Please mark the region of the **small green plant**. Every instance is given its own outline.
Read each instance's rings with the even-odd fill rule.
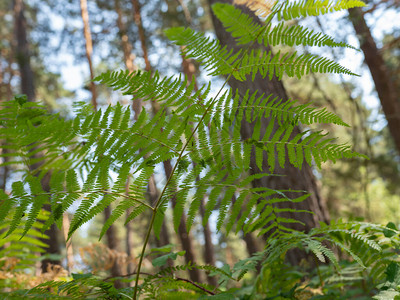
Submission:
[[[359,0],[344,0],[334,2],[308,1],[294,2],[275,3],[266,18],[264,26],[256,25],[248,15],[228,4],[217,4],[213,6],[214,13],[243,47],[237,54],[220,46],[218,42],[188,28],[173,28],[166,30],[166,35],[175,45],[184,46],[184,54],[199,61],[211,76],[225,76],[225,82],[217,94],[210,94],[211,82],[196,91],[188,79],[174,76],[162,77],[159,73],[118,71],[105,73],[96,78],[97,81],[142,101],[156,101],[161,109],[153,116],[143,110],[135,122],[131,122],[131,109],[118,104],[96,112],[88,105],[78,102],[75,117],[69,120],[48,113],[42,105],[18,100],[2,103],[0,133],[9,156],[8,164],[24,165],[26,169],[22,180],[13,183],[11,194],[0,192],[0,222],[8,221],[5,236],[10,236],[23,225],[22,235],[29,233],[44,204],[50,204],[51,214],[41,230],[46,230],[53,223],[61,226],[63,214],[74,204],[79,203],[70,225],[69,239],[75,231],[110,205],[116,203],[111,215],[102,228],[99,238],[103,236],[108,228],[129,209],[133,209],[126,222],[131,221],[146,211],[150,211],[150,220],[136,272],[134,287],[117,290],[109,282],[91,275],[74,275],[71,281],[45,283],[28,292],[32,295],[49,294],[78,298],[92,295],[109,299],[137,298],[141,295],[151,298],[169,297],[174,299],[212,295],[234,297],[291,297],[297,292],[298,284],[288,284],[288,291],[282,292],[285,283],[272,280],[271,272],[278,264],[283,268],[283,258],[288,250],[298,247],[312,252],[318,260],[324,263],[330,261],[337,272],[342,268],[330,246],[335,245],[349,254],[360,266],[365,267],[364,254],[375,251],[381,253],[381,245],[371,238],[371,232],[379,232],[380,227],[370,224],[365,225],[372,231],[366,233],[361,223],[324,225],[307,233],[294,230],[289,225],[302,221],[283,217],[282,212],[293,212],[293,208],[275,207],[277,203],[304,201],[308,195],[301,191],[291,191],[299,195],[293,200],[285,194],[289,191],[251,187],[252,181],[265,176],[272,176],[276,165],[283,167],[288,162],[299,169],[305,164],[319,168],[323,162],[364,156],[351,150],[349,145],[337,144],[322,131],[295,132],[297,124],[327,123],[348,126],[342,119],[324,109],[313,109],[310,105],[276,99],[270,95],[244,94],[227,88],[227,82],[232,76],[238,80],[254,77],[258,72],[264,77],[289,75],[300,78],[310,72],[323,72],[356,75],[337,63],[319,56],[294,52],[279,52],[272,56],[272,51],[250,50],[252,44],[271,45],[299,45],[354,48],[328,36],[297,25],[287,25],[284,21],[365,5]],[[212,212],[217,211],[217,230],[224,228],[226,232],[255,232],[259,235],[270,234],[264,251],[248,259],[238,262],[233,269],[192,264],[165,268],[155,274],[142,274],[141,269],[151,234],[159,236],[165,212],[171,199],[177,201],[173,211],[173,224],[176,231],[184,213],[187,219],[187,230],[191,229],[205,195],[207,199],[203,221],[207,222]],[[148,203],[145,196],[148,181],[158,165],[166,161],[172,162],[172,171],[155,203]],[[220,286],[214,287],[177,278],[175,271],[198,268],[209,272],[220,279]],[[252,289],[227,290],[223,288],[226,281],[242,279],[246,272],[254,270],[260,262],[264,267]],[[250,161],[253,150],[257,164],[262,169],[263,153],[267,151],[270,173],[249,175]],[[252,139],[242,140],[240,134],[242,119],[256,124]],[[157,258],[156,266],[164,265],[168,258],[175,258],[179,253],[168,253],[167,257]],[[43,189],[40,179],[47,174],[51,177],[48,191]],[[259,129],[263,117],[272,119],[264,133]],[[124,187],[129,177],[133,178],[128,193]],[[293,273],[288,278],[298,279],[298,274]],[[393,229],[392,241],[399,233]],[[28,169],[34,164],[40,167]]]

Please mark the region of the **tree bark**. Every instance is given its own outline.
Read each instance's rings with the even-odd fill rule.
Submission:
[[[316,181],[313,175],[312,170],[308,165],[304,164],[300,170],[287,163],[284,168],[276,168],[275,173],[285,175],[283,176],[264,177],[253,181],[253,187],[266,187],[276,189],[284,189],[303,190],[311,193],[310,197],[306,200],[300,203],[295,204],[286,202],[275,205],[278,207],[288,207],[303,210],[311,211],[315,214],[297,213],[285,214],[285,217],[292,218],[304,222],[305,226],[298,224],[290,224],[293,229],[309,231],[313,227],[318,226],[319,221],[329,222],[329,215],[325,203],[322,201]],[[249,79],[245,81],[241,82],[231,78],[228,83],[234,91],[237,89],[240,95],[244,95],[248,88],[251,94],[257,92],[260,96],[264,93],[267,95],[271,94],[287,102],[288,98],[283,85],[275,76],[270,80],[257,74],[254,80]],[[224,28],[221,22],[212,13],[212,18],[216,34],[222,46],[226,46],[236,52],[241,48],[236,43],[233,37]],[[269,166],[267,165],[266,154],[264,152],[264,161],[262,171],[257,167],[254,154],[252,156],[250,164],[252,174],[261,172],[269,173]],[[244,120],[242,124],[241,135],[243,140],[251,138],[254,128],[254,123],[248,123]],[[305,256],[299,251],[293,251],[286,256],[291,263],[298,264]],[[244,6],[236,6],[253,17],[254,21],[261,24],[260,20],[249,10]],[[218,0],[209,0],[210,6],[215,3],[220,2],[232,4],[232,1],[228,0],[216,1]],[[270,120],[265,118],[262,121],[262,126],[261,130],[265,130]],[[297,197],[300,195],[293,193],[287,193],[288,197]],[[295,133],[300,132],[300,128],[296,128]],[[262,47],[258,45],[254,45],[253,48]],[[268,52],[269,48],[263,48]]]
[[[139,0],[132,0],[132,4],[134,9],[134,16],[135,24],[137,25],[143,54],[143,57],[145,61],[145,70],[150,71],[152,70],[150,62],[148,57],[148,53],[146,44],[145,33],[141,18],[140,5]],[[197,261],[193,258],[195,257],[192,245],[192,240],[190,236],[186,231],[186,219],[182,217],[180,225],[178,229],[178,234],[183,250],[185,250],[185,259],[186,263],[193,262]],[[200,282],[200,274],[197,268],[193,268],[189,273],[190,279],[196,282]],[[164,168],[165,174],[167,178],[171,175],[172,171],[172,166],[170,160],[164,162]],[[168,237],[169,241],[169,236],[167,233],[167,227],[163,224],[161,235],[162,238]],[[158,111],[159,109],[157,105],[158,104],[151,100],[152,109],[154,116]],[[173,208],[176,204],[176,199],[172,198],[171,201]],[[152,186],[149,184],[149,188]],[[165,232],[163,235],[163,231]],[[155,187],[155,180],[154,185]]]
[[[115,225],[114,224],[109,227],[109,228],[106,233],[107,245],[109,249],[118,251],[118,246],[120,242],[118,238]],[[122,275],[123,274],[121,268],[122,267],[118,264],[118,260],[115,260],[115,261],[111,268],[110,272],[112,277],[117,277]],[[111,206],[107,206],[104,210],[104,214],[105,220],[104,219],[105,223],[107,220],[111,215]],[[121,281],[120,280],[116,280],[113,285],[117,288],[122,288],[123,286]]]
[[[90,88],[92,95],[92,104],[95,109],[97,108],[97,101],[95,84],[93,80],[94,78],[94,74],[92,60],[93,46],[90,27],[89,20],[89,16],[87,6],[87,0],[80,0],[81,10],[81,14],[84,26],[84,33],[85,43],[86,55],[89,67],[90,75]]]
[[[63,218],[63,227],[64,239],[66,244],[66,248],[67,268],[68,272],[70,275],[74,265],[74,257],[72,244],[72,240],[67,241],[69,229],[70,227],[70,222],[68,213],[64,213]]]
[[[36,101],[35,96],[34,77],[30,62],[30,57],[31,57],[27,35],[27,23],[24,14],[25,8],[23,0],[14,0],[14,14],[15,38],[16,42],[15,49],[16,60],[18,64],[20,75],[21,93],[27,95],[28,101]],[[45,249],[45,253],[42,255],[51,254],[59,255],[60,253],[58,237],[60,233],[55,224],[52,225],[45,233],[50,239],[41,239],[43,243],[47,244],[49,247]],[[47,258],[41,261],[41,267],[42,273],[47,272],[52,264],[60,265],[61,263],[59,259]],[[42,180],[41,182],[43,190],[48,192],[50,191],[49,180],[49,173]],[[45,210],[50,211],[50,205],[48,204],[44,205]],[[38,167],[37,165],[31,165],[30,168],[32,170]]]
[[[129,41],[129,37],[128,37],[125,23],[123,22],[122,11],[120,6],[120,2],[119,0],[115,0],[115,10],[117,13],[117,26],[119,30],[119,34],[121,41],[121,45],[123,52],[125,65],[130,72],[133,72],[135,69],[134,60],[135,56],[132,52],[132,45]]]
[[[180,224],[178,228],[178,235],[181,242],[182,248],[185,252],[185,259],[186,263],[192,262],[196,262],[195,256],[192,243],[192,239],[190,235],[186,229],[186,220],[185,215],[182,215]],[[191,268],[193,269],[188,271],[191,280],[196,282],[200,282],[200,271],[196,268]],[[164,162],[164,168],[166,177],[169,178],[172,173],[172,166],[170,160]],[[173,196],[171,200],[172,207],[175,208],[176,204],[176,198]]]
[[[135,23],[138,28],[139,36],[143,53],[143,57],[145,61],[145,68],[146,72],[151,70],[151,65],[148,57],[148,53],[146,44],[144,28],[142,23],[140,10],[141,8],[140,4],[138,0],[132,0],[132,3],[134,11],[134,19]]]
[[[212,233],[208,220],[203,227],[204,244],[203,255],[205,263],[209,265],[215,266],[216,261],[215,256],[215,251],[214,246],[212,242]],[[196,68],[191,59],[187,59],[182,55],[182,65],[183,73],[188,77],[188,83],[194,81],[194,90],[197,91],[198,87],[197,82],[195,76]],[[190,24],[191,19],[190,14],[186,6],[181,0],[180,3],[185,13],[185,17],[188,24]],[[217,286],[218,284],[217,278],[214,276],[207,276],[207,282],[213,286]],[[200,208],[200,212],[203,222],[205,215],[205,203],[204,199],[201,199]]]
[[[16,60],[18,64],[20,72],[21,88],[21,92],[27,95],[28,101],[35,101],[35,93],[33,73],[30,62],[31,54],[30,55],[29,44],[27,38],[27,23],[24,14],[25,9],[23,0],[14,0],[14,8],[15,36],[17,43],[16,42],[15,54]]]
[[[352,23],[360,43],[360,47],[364,53],[365,61],[371,73],[381,104],[385,116],[388,123],[388,127],[398,152],[400,154],[400,96],[397,91],[395,84],[391,77],[382,55],[377,46],[373,38],[370,30],[364,18],[364,14],[361,8],[353,8],[349,10],[349,18]]]
[[[123,51],[125,66],[131,72],[133,72],[138,68],[134,63],[135,56],[132,52],[133,47],[129,40],[126,29],[125,23],[123,22],[122,13],[119,0],[115,0],[115,9],[117,13],[117,24],[121,41],[121,46]],[[150,70],[151,68],[149,61],[145,40],[145,33],[141,23],[140,8],[139,4],[137,2],[134,6],[135,10],[134,13],[136,24],[141,32],[142,37],[141,44],[146,64],[146,68]],[[154,174],[149,178],[148,191],[149,201],[150,205],[155,204],[159,196],[159,192],[155,182]],[[157,247],[161,247],[170,244],[170,239],[168,229],[165,221],[163,221],[161,230],[160,239],[155,239],[155,243]],[[131,249],[133,249],[132,229],[132,225],[130,222],[126,224],[126,244],[128,256],[132,256]],[[132,108],[135,114],[134,118],[136,121],[143,107],[143,103],[140,99],[136,99],[132,104]],[[132,264],[128,264],[128,273],[132,273],[134,269]],[[173,266],[172,260],[168,261],[169,266]],[[127,217],[128,217],[132,210],[127,210]],[[129,193],[129,183],[127,189],[127,193]]]

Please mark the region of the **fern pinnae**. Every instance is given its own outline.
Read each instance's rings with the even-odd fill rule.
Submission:
[[[217,205],[217,201],[223,189],[223,186],[219,185],[217,185],[212,188],[208,196],[208,200],[205,206],[205,211],[203,219],[203,226],[207,222],[213,210],[216,206]],[[217,177],[219,180],[214,182],[216,182],[216,183],[220,180],[225,176],[227,172],[225,169],[224,171],[220,172]]]
[[[270,215],[273,211],[273,207],[267,203],[261,198],[259,202],[251,212],[250,215],[248,215],[246,223],[243,228],[243,231],[246,233],[254,231],[259,223],[260,223]]]
[[[217,222],[216,227],[217,231],[220,231],[227,215],[227,212],[230,206],[230,204],[236,192],[236,187],[229,187],[225,192],[225,193],[220,202],[219,207]]]
[[[90,209],[92,205],[102,194],[98,192],[93,192],[88,195],[83,196],[81,203],[75,213],[71,221],[68,235],[68,239],[69,239],[73,236],[72,235],[79,227],[85,223],[84,221],[87,217]],[[86,222],[89,221],[88,219]]]
[[[244,80],[248,74],[252,74],[254,81],[256,73],[259,73],[264,78],[268,76],[270,80],[275,75],[281,80],[285,73],[290,77],[296,77],[300,78],[312,72],[327,73],[339,73],[356,76],[359,76],[348,69],[333,61],[327,58],[311,54],[305,54],[297,55],[297,51],[290,54],[287,52],[282,55],[279,50],[274,56],[271,51],[266,52],[262,49],[258,50],[253,50],[249,53],[243,55],[243,59],[240,62],[238,67],[236,67],[239,80]]]
[[[300,45],[307,46],[316,46],[320,47],[324,46],[333,47],[344,47],[359,51],[358,49],[346,43],[342,42],[335,42],[331,36],[324,34],[320,32],[314,33],[314,31],[304,27],[300,25],[293,25],[289,26],[284,22],[280,22],[273,27],[271,23],[267,25],[262,36],[258,40],[259,43],[263,43],[267,47],[268,45],[275,46],[281,44],[292,46],[296,46]]]
[[[212,5],[212,9],[217,18],[221,21],[228,32],[231,32],[232,36],[237,39],[236,40],[238,44],[246,44],[258,39],[259,33],[263,30],[262,27],[255,23],[253,21],[247,14],[243,14],[242,11],[229,4],[220,3],[216,3]]]
[[[0,189],[0,222],[3,222],[14,206],[17,202],[17,197],[11,197],[2,189]]]
[[[277,15],[279,19],[289,20],[302,17],[312,16],[316,16],[337,11],[351,8],[356,7],[361,7],[365,6],[365,3],[359,0],[339,0],[335,3],[334,1],[324,0],[301,0],[303,1],[296,2],[286,1],[282,3],[275,6],[273,10]]]
[[[19,200],[16,201],[17,206],[14,213],[11,223],[5,237],[9,236],[17,227],[21,222],[27,208],[30,202],[31,198],[27,193],[25,190],[23,183],[21,181],[17,181],[12,183],[12,197]]]
[[[249,195],[248,200],[244,207],[240,207],[242,208],[242,211],[238,217],[237,223],[236,226],[236,234],[243,228],[248,218],[248,216],[250,216],[253,209],[259,199],[259,195],[253,193]],[[244,210],[243,212],[243,208],[245,208]]]
[[[219,42],[206,37],[202,34],[196,32],[189,28],[178,27],[165,30],[167,37],[177,45],[180,46],[185,46],[184,53],[187,58],[194,58],[205,66],[205,70],[209,71],[209,75],[225,75],[232,74],[236,77],[237,73],[232,65],[237,60],[240,55],[240,51],[232,55],[232,50],[228,51],[225,46],[223,49],[219,44]]]
[[[26,179],[26,180],[29,185],[31,192],[32,197],[35,199],[32,204],[30,211],[29,211],[22,236],[24,236],[29,230],[33,225],[37,218],[41,210],[43,205],[47,202],[48,198],[48,194],[43,191],[41,183],[38,177],[28,175]]]
[[[173,225],[175,230],[178,234],[178,229],[181,222],[182,216],[184,212],[186,201],[189,191],[188,189],[182,189],[176,193],[175,201],[175,205],[173,211]]]
[[[210,173],[209,175],[205,177],[198,182],[198,186],[191,202],[189,208],[187,215],[187,224],[186,228],[188,232],[191,228],[194,222],[196,214],[198,213],[201,203],[201,201],[204,201],[205,196],[208,186],[206,185],[200,184],[205,181],[208,176],[212,176],[211,175]]]

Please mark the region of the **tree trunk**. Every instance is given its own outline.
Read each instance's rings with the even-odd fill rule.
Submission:
[[[134,9],[134,16],[135,24],[137,25],[143,54],[143,57],[145,61],[145,71],[151,71],[151,65],[148,57],[148,53],[146,44],[145,33],[141,19],[140,4],[138,0],[132,0],[132,4]],[[195,257],[193,250],[191,236],[186,232],[186,220],[183,216],[178,231],[179,238],[183,249],[185,252],[185,260],[187,263],[197,261],[193,258]],[[194,268],[188,272],[191,279],[196,282],[200,282],[200,274],[198,270]],[[167,178],[171,175],[172,170],[172,166],[170,160],[164,162],[164,168],[165,174]],[[168,238],[169,241],[169,236],[167,232],[167,228],[164,221],[161,234],[162,239]],[[152,109],[154,116],[158,111],[159,109],[157,105],[154,101],[151,101]],[[174,197],[171,201],[173,208],[176,203]],[[149,189],[152,186],[151,181],[149,184]],[[154,186],[155,186],[155,182],[153,177]],[[153,205],[156,202],[152,202]],[[151,191],[149,194],[152,195]]]
[[[24,4],[23,0],[14,0],[14,14],[16,46],[15,50],[15,54],[16,60],[18,64],[20,73],[21,89],[22,93],[27,95],[28,101],[35,101],[35,92],[34,85],[33,72],[31,67],[30,60],[31,55],[29,49],[29,44],[27,38],[27,23],[24,14]]]
[[[133,45],[129,42],[129,38],[126,31],[126,26],[123,21],[121,8],[119,0],[115,0],[115,9],[117,13],[117,24],[121,41],[121,45],[123,52],[125,65],[130,72],[134,72],[137,68],[134,63],[135,56],[132,53]],[[146,69],[150,70],[151,68],[149,61],[145,40],[145,35],[143,27],[141,23],[140,8],[139,4],[135,2],[134,7],[135,9],[134,14],[137,25],[142,35],[141,44],[146,64]],[[159,196],[159,192],[156,185],[154,175],[153,173],[149,180],[148,189],[149,201],[150,205],[155,204]],[[157,247],[161,247],[170,244],[170,239],[168,229],[164,220],[161,229],[160,239],[155,239],[155,243]],[[132,227],[131,223],[126,223],[126,238],[127,252],[128,256],[131,256],[131,249],[133,248],[132,231]],[[143,107],[143,103],[140,99],[136,99],[132,104],[132,108],[135,114],[134,118],[136,121]],[[128,273],[132,273],[134,270],[132,264],[128,264]],[[168,261],[169,266],[173,266],[172,259]],[[128,217],[131,211],[127,210],[127,216]]]
[[[349,18],[353,25],[360,43],[360,46],[364,54],[366,63],[372,76],[381,104],[384,113],[388,124],[389,130],[393,139],[398,152],[400,155],[400,96],[397,91],[394,83],[387,68],[382,55],[377,46],[373,38],[370,30],[364,18],[364,14],[361,8],[353,8],[349,10]]]
[[[81,9],[81,14],[84,26],[84,33],[85,43],[86,55],[89,66],[90,76],[90,88],[92,95],[92,104],[95,109],[97,108],[97,101],[95,84],[93,80],[94,78],[94,74],[92,60],[93,47],[90,27],[89,20],[89,16],[87,8],[87,0],[82,0],[80,1]]]
[[[122,15],[122,11],[120,6],[120,2],[119,0],[115,0],[115,10],[117,13],[117,26],[119,30],[119,34],[121,41],[122,51],[123,49],[124,61],[126,66],[129,71],[132,72],[135,70],[134,61],[135,56],[132,52],[132,48],[133,48],[129,40],[127,33],[126,26],[123,21]]]
[[[20,75],[21,93],[27,95],[28,101],[35,101],[35,93],[33,73],[30,62],[30,57],[29,44],[27,38],[27,23],[24,14],[25,9],[23,0],[14,0],[14,14],[15,38],[16,42],[15,49],[16,60],[18,64]],[[60,253],[58,237],[61,234],[54,223],[45,233],[50,239],[42,239],[42,242],[50,246],[44,250],[47,251],[42,255],[51,254],[59,255]],[[47,258],[41,261],[41,269],[43,273],[47,271],[52,264],[61,265],[60,260],[52,258]],[[48,192],[50,191],[49,180],[49,175],[47,175],[41,180],[43,190]],[[46,204],[44,207],[45,210],[50,211],[50,205]],[[38,166],[33,165],[29,168],[34,169],[38,167]]]
[[[192,239],[190,235],[186,229],[186,220],[185,215],[182,215],[180,224],[178,228],[178,235],[181,242],[182,248],[185,252],[185,259],[186,263],[192,262],[196,262],[195,256],[192,243]],[[189,270],[189,275],[191,280],[196,282],[200,282],[200,271],[196,268],[192,268],[192,270]],[[172,166],[170,160],[164,162],[165,175],[168,179],[172,173]],[[176,203],[176,198],[171,196],[171,203],[174,210]]]
[[[151,70],[151,65],[148,57],[148,53],[146,44],[144,28],[141,19],[141,15],[140,8],[141,10],[140,4],[138,0],[132,0],[132,3],[134,11],[134,19],[135,23],[138,28],[139,36],[143,53],[143,57],[145,61],[145,68],[146,72]]]
[[[300,170],[287,163],[284,169],[276,168],[275,173],[286,175],[282,176],[265,177],[253,181],[253,187],[266,187],[276,189],[284,189],[303,190],[312,194],[307,200],[296,204],[285,202],[276,206],[281,207],[287,207],[311,211],[315,214],[298,213],[286,214],[285,217],[289,217],[303,222],[305,226],[298,224],[291,224],[293,229],[309,231],[313,227],[318,226],[319,221],[327,222],[330,218],[325,204],[322,200],[311,168],[305,163]],[[260,96],[264,93],[267,95],[271,94],[275,97],[285,100],[289,99],[288,98],[282,83],[275,76],[270,80],[257,74],[254,81],[250,80],[241,82],[231,78],[229,84],[233,91],[238,90],[240,95],[244,95],[246,90],[249,89],[251,94],[257,92]],[[226,32],[220,21],[212,14],[213,22],[217,36],[222,46],[226,46],[236,52],[240,49],[233,38],[230,33]],[[244,120],[242,124],[241,135],[243,140],[251,138],[254,128],[254,123],[248,123]],[[264,157],[263,169],[259,171],[253,154],[250,163],[251,169],[250,173],[257,173],[262,172],[269,173],[269,167],[267,163],[265,152]],[[299,251],[294,251],[288,254],[288,260],[292,263],[297,264],[305,256]],[[254,21],[261,24],[258,18],[244,6],[236,6],[253,17]],[[265,130],[270,120],[264,118],[262,121],[262,126],[261,130]],[[221,1],[213,0],[209,0],[210,7],[213,3],[222,2],[232,4],[232,1],[226,0]],[[288,197],[298,197],[298,194],[288,193]],[[299,128],[296,128],[295,133],[301,132]],[[254,45],[253,48],[262,46]],[[270,50],[267,47],[266,51]]]
[[[215,253],[214,246],[212,242],[212,233],[208,220],[203,227],[204,243],[203,255],[205,263],[209,265],[215,266],[216,261],[215,257]],[[183,73],[188,77],[188,83],[191,83],[194,79],[194,90],[197,91],[198,87],[195,76],[196,68],[191,59],[186,59],[182,55],[182,65]],[[217,278],[214,276],[207,276],[207,282],[213,286],[217,286],[218,284]],[[201,199],[200,206],[200,212],[203,222],[205,215],[205,203],[204,199]],[[187,8],[181,1],[180,3],[185,13],[186,20],[189,25],[191,18]]]
[[[106,233],[107,245],[109,249],[118,251],[119,240],[117,234],[115,225],[114,224],[109,227],[109,228]],[[118,260],[115,260],[115,261],[111,268],[110,272],[112,277],[117,277],[122,275],[122,272],[121,267],[118,262]],[[111,215],[111,206],[107,206],[104,210],[104,214],[105,220],[104,219],[105,223],[107,220]],[[121,281],[120,280],[116,280],[113,285],[117,288],[122,288],[123,286]]]
[[[66,245],[66,249],[67,267],[68,272],[70,275],[74,265],[74,257],[72,243],[72,239],[71,239],[68,241],[67,241],[69,229],[70,227],[70,222],[68,213],[64,213],[63,218],[63,229],[64,237]]]
[[[80,0],[81,9],[81,13],[82,19],[84,26],[84,34],[86,49],[86,55],[88,63],[90,74],[90,81],[91,79],[90,87],[92,95],[92,103],[94,110],[98,110],[97,103],[97,98],[96,87],[93,81],[94,75],[92,60],[93,46],[92,42],[91,31],[89,21],[89,16],[87,6],[87,0]],[[118,240],[116,229],[113,223],[109,228],[106,233],[106,237],[107,245],[109,249],[118,251],[119,239]],[[121,267],[116,260],[110,271],[112,277],[117,277],[122,275]],[[111,213],[111,205],[104,208],[104,217],[105,221],[110,217]],[[115,280],[114,284],[116,288],[121,288],[122,284],[119,280]],[[109,176],[106,173],[105,176]]]

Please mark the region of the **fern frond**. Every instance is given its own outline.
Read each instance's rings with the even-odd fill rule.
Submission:
[[[314,33],[314,31],[299,25],[286,25],[285,22],[279,22],[276,26],[269,22],[264,26],[259,25],[253,21],[249,15],[245,14],[239,9],[230,4],[216,3],[212,7],[215,14],[223,24],[227,31],[229,31],[236,40],[238,44],[246,44],[255,41],[267,47],[268,45],[275,46],[281,44],[291,46],[297,45],[314,46],[345,47],[357,50],[355,47],[343,42],[335,42],[333,38],[328,35],[321,33]]]
[[[278,19],[290,20],[295,18],[311,16],[316,16],[324,14],[356,7],[361,7],[365,6],[365,3],[359,0],[338,0],[337,2],[333,1],[325,0],[303,0],[296,2],[288,1],[278,4],[274,7],[273,12],[277,14]]]
[[[233,54],[233,50],[228,51],[226,47],[221,47],[218,41],[209,38],[200,33],[198,33],[189,28],[178,27],[165,30],[167,37],[177,45],[184,46],[183,52],[187,58],[194,58],[205,66],[205,69],[209,75],[220,75],[233,74],[237,80],[241,78],[235,69],[235,65],[242,51]]]
[[[194,91],[194,82],[189,83],[188,79],[174,76],[162,78],[157,71],[153,74],[150,72],[142,72],[132,73],[128,71],[117,71],[113,72],[106,72],[95,78],[95,80],[123,93],[125,95],[133,96],[133,99],[140,99],[143,101],[157,101],[163,107],[167,107],[172,109],[174,114],[182,115],[184,118],[188,115],[198,116],[204,112],[203,101],[207,99],[210,90],[209,86],[205,86],[197,91]]]
[[[253,22],[252,18],[248,15],[243,13],[240,9],[235,8],[233,5],[222,3],[216,3],[212,5],[212,9],[217,18],[220,20],[228,32],[231,32],[232,36],[237,39],[236,40],[238,44],[247,44],[257,40],[262,32],[263,28],[259,25]]]
[[[25,232],[25,227],[24,222],[27,222],[26,218],[23,218],[22,223],[18,225],[13,232],[7,235],[6,231],[10,224],[11,220],[9,216],[6,216],[4,220],[0,224],[0,247],[0,257],[4,258],[9,257],[14,257],[20,260],[16,268],[18,269],[22,269],[34,267],[37,261],[37,253],[43,253],[48,246],[47,244],[43,242],[43,239],[48,239],[48,236],[40,232],[42,227],[42,222],[48,220],[49,214],[47,211],[41,210],[36,217],[36,219],[41,220],[35,222],[31,225],[29,230]]]
[[[276,75],[280,81],[285,73],[290,77],[296,76],[299,79],[310,72],[329,73],[340,73],[355,76],[359,76],[348,69],[333,61],[327,58],[311,54],[305,54],[297,55],[297,51],[291,54],[287,52],[282,55],[280,51],[273,56],[271,51],[266,52],[262,50],[252,51],[250,53],[244,54],[242,59],[236,69],[235,77],[239,80],[245,80],[247,75],[252,74],[253,81],[258,72],[264,79],[267,75],[271,81],[274,75]]]

